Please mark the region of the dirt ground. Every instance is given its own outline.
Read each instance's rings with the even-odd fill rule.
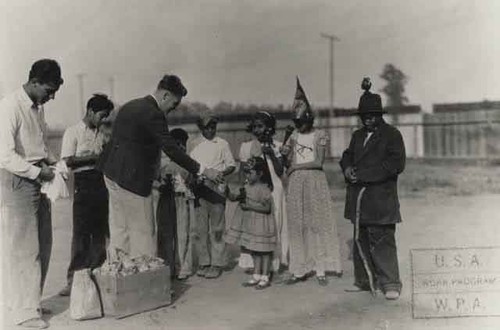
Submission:
[[[500,246],[498,240],[500,229],[500,181],[494,179],[500,176],[500,166],[470,166],[409,162],[399,185],[403,223],[399,225],[397,235],[401,276],[403,284],[402,297],[397,301],[386,301],[381,294],[374,298],[368,293],[347,293],[343,290],[353,282],[352,263],[347,259],[348,253],[347,240],[352,237],[352,225],[342,218],[344,193],[343,180],[335,162],[330,162],[326,168],[336,208],[334,218],[338,223],[344,266],[344,276],[340,278],[330,278],[328,287],[320,287],[314,279],[289,287],[276,281],[268,290],[260,291],[241,287],[246,275],[237,267],[212,281],[194,276],[184,283],[175,285],[175,301],[169,306],[118,320],[107,318],[85,321],[73,321],[69,315],[69,298],[58,297],[57,293],[65,283],[65,277],[69,259],[71,234],[71,209],[69,199],[55,203],[53,210],[53,229],[54,243],[52,257],[42,305],[52,310],[53,314],[47,317],[52,329],[260,329],[365,329],[370,330],[437,329],[465,329],[469,330],[500,329],[500,317],[473,317],[430,319],[412,319],[410,250],[416,248],[435,248]]]
[[[426,319],[412,319],[411,303],[410,249],[419,248],[494,246],[498,245],[500,195],[488,194],[469,196],[450,196],[434,193],[412,197],[402,197],[401,204],[404,221],[398,228],[397,236],[399,247],[400,268],[403,285],[402,297],[397,301],[386,301],[381,294],[374,298],[368,293],[347,293],[343,290],[353,282],[352,264],[347,259],[347,244],[342,245],[345,272],[343,278],[330,278],[328,287],[320,287],[313,279],[290,287],[276,282],[268,290],[260,291],[241,287],[240,283],[247,277],[239,268],[224,273],[220,278],[213,280],[192,277],[184,284],[176,286],[176,298],[172,305],[119,320],[107,318],[85,321],[73,321],[69,316],[69,299],[56,296],[63,284],[68,263],[71,234],[70,207],[69,201],[58,202],[53,209],[54,245],[53,254],[44,295],[43,306],[52,309],[53,313],[48,319],[52,329],[296,329],[375,329],[379,330],[400,329],[500,329],[500,317],[481,317]],[[335,218],[338,223],[342,243],[352,236],[352,225],[342,218],[343,204],[337,200]]]

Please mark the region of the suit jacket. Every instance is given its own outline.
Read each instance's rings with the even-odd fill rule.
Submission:
[[[145,197],[150,195],[153,181],[158,171],[161,149],[173,161],[191,173],[197,173],[200,167],[199,163],[192,159],[179,147],[174,139],[170,136],[167,121],[163,113],[159,108],[155,99],[151,95],[143,98],[133,100],[122,106],[115,119],[111,138],[101,158],[100,167],[105,175],[126,190]]]
[[[345,218],[349,219],[354,222],[356,215],[356,204],[361,187],[367,187],[361,200],[361,209],[360,224],[392,224],[401,222],[400,208],[397,190],[397,183],[398,175],[403,172],[406,160],[404,143],[400,133],[395,127],[383,122],[363,147],[367,132],[365,127],[354,132],[349,146],[344,152],[340,164],[343,171],[350,166],[355,168],[358,180],[356,184],[347,184],[345,211]]]

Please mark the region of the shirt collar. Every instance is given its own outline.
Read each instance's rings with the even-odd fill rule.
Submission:
[[[201,133],[200,136],[203,142],[215,143],[219,143],[218,142],[219,137],[217,136],[216,136],[211,140],[206,139]]]
[[[84,122],[83,118],[79,123],[79,125],[83,128],[87,130],[93,130],[91,131],[96,130],[91,128]]]
[[[19,100],[23,108],[28,109],[32,109],[37,110],[39,109],[38,105],[37,105],[32,101],[23,87],[21,87],[18,91]]]
[[[149,94],[155,101],[159,109],[160,105],[159,102],[153,94]]]

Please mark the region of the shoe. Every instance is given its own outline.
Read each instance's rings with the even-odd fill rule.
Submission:
[[[270,280],[260,280],[256,286],[255,287],[256,290],[262,290],[271,286],[271,284]]]
[[[44,329],[49,327],[49,325],[47,322],[40,318],[33,318],[28,320],[27,320],[19,324],[19,326],[26,328],[35,329]]]
[[[317,281],[320,286],[326,286],[328,285],[328,281],[325,275],[321,276],[316,276]]]
[[[385,298],[388,300],[397,300],[399,298],[400,294],[398,291],[394,290],[389,290],[385,292]]]
[[[343,274],[343,272],[341,271],[335,271],[331,272],[326,272],[326,275],[333,277],[342,278]]]
[[[221,274],[222,272],[221,267],[216,266],[212,266],[212,268],[211,266],[207,272],[206,271],[205,278],[209,279],[213,279],[218,278]]]
[[[369,286],[364,286],[352,285],[354,286],[344,289],[345,292],[362,292],[371,291]]]
[[[197,276],[201,277],[205,277],[207,273],[210,268],[210,266],[202,266],[198,269],[197,274]]]
[[[66,285],[58,294],[60,296],[65,296],[63,297],[70,296],[71,292],[71,287],[70,285]]]
[[[243,287],[252,287],[258,285],[260,281],[253,278],[248,281],[243,283],[242,284]]]
[[[177,280],[182,281],[184,281],[188,279],[189,277],[189,275],[187,274],[181,274],[177,276]]]
[[[50,315],[52,314],[52,310],[51,310],[47,308],[42,308],[44,307],[37,309],[38,312],[43,315]]]
[[[252,268],[246,268],[244,271],[245,274],[252,275],[254,273],[254,269]]]
[[[306,281],[307,280],[307,276],[297,277],[294,274],[293,276],[289,278],[284,281],[284,284],[288,285],[292,285],[297,283]]]

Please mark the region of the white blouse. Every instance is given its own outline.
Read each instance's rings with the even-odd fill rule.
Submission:
[[[305,134],[299,133],[297,137],[294,150],[295,156],[295,160],[297,164],[302,164],[314,161],[315,153],[314,155],[314,150],[315,132],[314,131]]]

